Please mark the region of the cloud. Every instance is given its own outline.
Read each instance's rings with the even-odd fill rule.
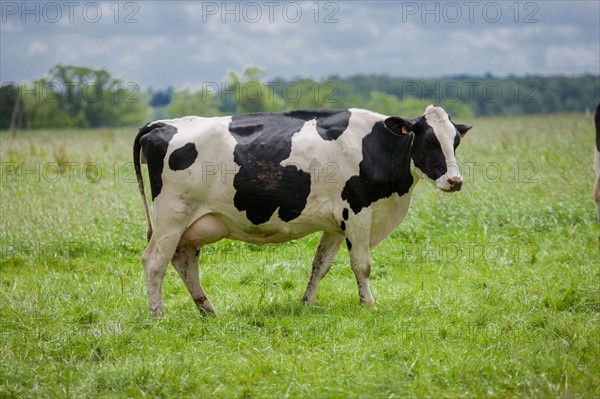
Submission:
[[[569,45],[565,46],[551,46],[546,48],[544,60],[548,70],[551,73],[560,73],[565,70],[571,69],[584,70],[593,70],[593,68],[597,68],[598,60],[598,54],[588,46],[580,45],[578,46]]]
[[[33,56],[48,54],[49,50],[48,45],[45,43],[39,41],[35,41],[31,43],[30,44],[28,48],[28,55]]]
[[[319,78],[334,74],[340,75],[380,73],[410,77],[445,76],[453,74],[481,74],[487,72],[499,74],[567,74],[600,73],[600,2],[450,2],[459,6],[460,16],[445,2],[292,2],[180,2],[142,1],[138,2],[100,2],[100,18],[91,2],[80,2],[71,15],[63,8],[61,20],[49,24],[40,14],[40,22],[33,21],[31,15],[24,23],[19,12],[3,13],[0,28],[0,66],[2,82],[30,80],[44,75],[49,68],[59,62],[104,67],[127,80],[138,81],[145,86],[163,87],[221,81],[228,70],[240,70],[249,65],[257,65],[267,70],[267,78],[301,76]],[[466,3],[478,5],[470,11]],[[499,6],[501,14],[493,13]]]

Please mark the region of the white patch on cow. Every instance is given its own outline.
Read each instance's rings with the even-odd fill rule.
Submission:
[[[446,174],[438,178],[435,182],[436,186],[444,190],[451,190],[451,185],[448,179],[453,179],[458,181],[462,180],[454,152],[454,140],[456,136],[456,129],[450,120],[447,113],[443,108],[430,105],[425,110],[425,115],[427,123],[432,127],[441,146],[442,151],[446,160],[447,169]]]

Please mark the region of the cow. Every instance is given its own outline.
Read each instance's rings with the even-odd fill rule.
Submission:
[[[593,190],[593,197],[596,203],[597,207],[597,213],[599,225],[600,225],[600,102],[597,106],[595,114],[594,119],[596,134],[596,141],[595,160],[594,164],[595,168],[595,182]]]
[[[215,309],[200,283],[198,261],[201,248],[225,238],[256,244],[285,242],[315,232],[323,232],[312,265],[312,271],[302,302],[313,303],[316,299],[317,286],[328,271],[341,245],[346,242],[362,305],[375,303],[369,287],[370,249],[384,239],[404,218],[408,210],[413,188],[422,177],[447,193],[459,191],[463,183],[455,156],[455,149],[471,126],[454,123],[442,107],[428,106],[423,115],[410,120],[360,109],[334,110],[298,110],[280,113],[253,113],[211,118],[193,116],[151,122],[140,129],[133,146],[134,166],[148,224],[148,244],[142,256],[150,314],[159,317],[164,316],[161,287],[168,263],[172,262],[200,311],[215,315]],[[150,217],[141,170],[143,160],[147,164],[154,216]]]

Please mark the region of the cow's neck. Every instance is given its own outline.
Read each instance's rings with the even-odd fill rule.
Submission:
[[[390,182],[392,191],[401,196],[407,193],[410,188],[414,185],[414,178],[411,172],[412,156],[412,146],[414,138],[414,134],[397,136],[394,145],[391,144],[382,150],[390,155],[388,159],[383,159],[383,162],[390,162],[391,169]]]

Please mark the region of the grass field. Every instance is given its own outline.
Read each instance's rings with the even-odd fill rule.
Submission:
[[[174,269],[169,267],[163,288],[166,316],[162,321],[149,317],[140,257],[145,245],[146,223],[129,154],[136,129],[20,132],[16,140],[1,132],[0,321],[0,398],[135,397],[277,397],[600,397],[600,257],[595,207],[591,199],[593,143],[591,115],[558,115],[473,120],[475,126],[457,150],[466,184],[460,193],[443,194],[424,181],[416,188],[411,209],[404,223],[372,252],[373,273],[370,283],[378,306],[368,309],[359,306],[356,283],[344,248],[321,285],[316,306],[300,304],[319,234],[278,246],[254,246],[226,240],[205,249],[201,257],[202,282],[220,315],[215,318],[200,315]]]

